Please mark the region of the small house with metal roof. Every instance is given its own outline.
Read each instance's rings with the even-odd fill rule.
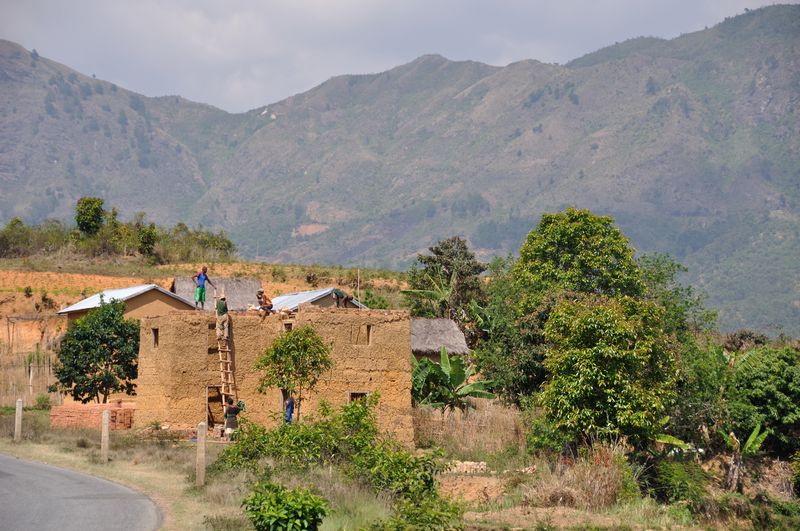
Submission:
[[[274,312],[285,311],[293,312],[297,311],[301,304],[309,304],[320,307],[332,307],[368,309],[365,305],[336,288],[323,288],[321,289],[290,293],[278,296],[272,298],[273,308]]]
[[[109,302],[113,300],[126,302],[125,318],[138,318],[162,315],[175,310],[194,310],[194,303],[155,284],[146,284],[126,288],[114,289],[109,289],[91,296],[61,310],[57,314],[66,315],[69,323],[85,315],[91,310],[100,306],[102,301]]]

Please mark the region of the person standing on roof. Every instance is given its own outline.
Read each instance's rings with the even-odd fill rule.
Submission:
[[[228,309],[224,290],[216,304],[216,336],[217,340],[223,340],[227,342],[229,338],[230,324],[230,319],[228,313]]]
[[[200,309],[204,309],[204,303],[206,299],[206,294],[205,283],[208,282],[216,291],[216,287],[207,274],[208,267],[204,265],[199,272],[195,274],[192,278],[196,285],[195,294],[195,308],[198,309],[198,304]]]

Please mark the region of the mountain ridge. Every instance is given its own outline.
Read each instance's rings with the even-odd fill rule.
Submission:
[[[82,75],[27,52],[0,46],[0,179],[10,191],[0,195],[0,222],[17,214],[33,221],[51,217],[67,218],[80,195],[100,195],[127,215],[141,209],[163,224],[180,221],[227,229],[246,255],[291,262],[326,262],[403,267],[435,240],[457,233],[469,239],[483,257],[514,251],[541,213],[575,205],[613,216],[639,250],[669,252],[690,267],[689,279],[710,293],[710,302],[721,308],[723,328],[779,326],[800,333],[800,275],[797,268],[800,161],[796,113],[800,92],[800,62],[796,27],[800,27],[800,6],[779,6],[751,11],[706,29],[669,40],[640,38],[607,47],[560,66],[527,60],[500,67],[429,54],[381,73],[337,76],[308,91],[237,115],[175,96],[149,98]],[[794,289],[778,288],[782,280]]]

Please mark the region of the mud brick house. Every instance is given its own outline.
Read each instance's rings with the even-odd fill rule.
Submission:
[[[230,312],[232,322],[230,344],[237,398],[245,401],[248,417],[255,422],[269,426],[279,422],[283,408],[283,392],[277,388],[261,395],[257,390],[261,373],[254,368],[257,358],[281,333],[294,327],[309,325],[327,342],[332,345],[331,355],[335,366],[320,379],[315,390],[304,397],[301,410],[303,416],[315,413],[322,398],[335,407],[375,392],[380,392],[381,400],[376,413],[381,430],[393,432],[399,440],[410,444],[413,440],[413,426],[411,412],[411,345],[410,320],[408,312],[341,308],[323,308],[308,304],[286,318],[275,314],[262,317],[252,312]],[[206,312],[173,312],[166,315],[142,319],[137,387],[135,426],[145,426],[154,422],[176,428],[196,426],[198,422],[208,420],[210,426],[223,423],[220,387],[221,383],[214,317]]]

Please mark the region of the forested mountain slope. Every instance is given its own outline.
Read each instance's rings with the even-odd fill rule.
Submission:
[[[573,205],[612,215],[641,252],[668,251],[690,268],[690,280],[709,293],[711,304],[721,309],[723,328],[747,326],[800,333],[800,51],[800,6],[775,6],[747,12],[708,29],[669,40],[640,38],[605,48],[563,66],[524,61],[500,68],[473,62],[454,62],[432,54],[380,74],[336,77],[307,92],[243,114],[232,114],[174,96],[148,98],[78,73],[7,41],[0,43],[0,222],[17,215],[34,222],[49,217],[68,218],[78,196],[101,195],[128,215],[142,210],[161,223],[185,222],[228,229],[245,255],[285,261],[406,266],[419,251],[441,238],[460,233],[486,256],[514,251],[541,213]]]

